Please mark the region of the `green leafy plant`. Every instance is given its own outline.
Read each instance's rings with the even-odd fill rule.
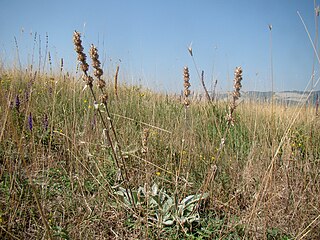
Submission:
[[[155,225],[159,227],[171,226],[178,225],[183,226],[187,225],[191,225],[192,223],[199,222],[201,217],[197,208],[200,202],[208,197],[208,193],[192,195],[186,197],[176,204],[175,203],[175,197],[168,194],[164,188],[159,189],[158,184],[154,184],[149,191],[146,187],[140,187],[136,190],[132,190],[132,196],[128,196],[128,191],[124,188],[120,187],[116,193],[122,200],[127,206],[132,207],[130,201],[131,197],[134,201],[138,209],[142,209],[142,212],[148,213],[148,224]]]

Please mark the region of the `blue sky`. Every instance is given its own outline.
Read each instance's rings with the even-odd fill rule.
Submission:
[[[8,0],[1,0],[0,17],[0,44],[1,62],[8,67],[17,62],[14,36],[17,39],[21,61],[24,65],[31,64],[32,54],[34,58],[34,65],[38,64],[40,45],[44,57],[47,33],[49,37],[49,49],[54,67],[58,68],[60,58],[64,58],[67,71],[76,72],[76,55],[73,49],[72,34],[75,29],[84,34],[84,45],[87,52],[91,43],[97,44],[106,75],[112,76],[116,66],[120,65],[120,81],[144,85],[155,90],[179,92],[182,87],[182,74],[184,66],[189,66],[190,70],[192,89],[201,90],[192,60],[187,50],[191,41],[195,59],[199,70],[205,70],[205,80],[209,90],[214,79],[218,80],[218,90],[232,90],[233,69],[237,66],[243,67],[243,90],[254,90],[267,91],[271,90],[270,57],[270,32],[267,24],[272,24],[272,44],[275,90],[304,90],[311,76],[314,55],[312,47],[297,12],[298,10],[308,26],[312,39],[315,35],[314,1],[310,0],[228,0],[170,0],[154,1],[148,0],[65,1],[33,0],[26,1]],[[33,51],[35,32],[38,37]],[[320,71],[317,63],[316,72]]]

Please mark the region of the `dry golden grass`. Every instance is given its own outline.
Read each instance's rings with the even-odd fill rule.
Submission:
[[[0,127],[0,239],[38,239],[42,238],[79,239],[314,239],[320,238],[320,123],[313,107],[275,105],[271,111],[271,104],[245,101],[236,104],[232,112],[233,127],[226,117],[230,112],[229,103],[223,102],[211,103],[191,101],[186,119],[185,105],[180,97],[156,93],[140,87],[122,84],[111,82],[102,83],[102,74],[99,68],[97,51],[93,45],[91,52],[99,85],[97,87],[87,68],[80,40],[75,36],[76,47],[85,79],[85,84],[79,76],[69,76],[61,71],[58,75],[36,74],[31,69],[26,72],[14,71],[10,69],[0,69],[0,106],[1,110]],[[134,193],[141,186],[151,190],[154,183],[166,189],[167,193],[173,196],[177,204],[187,196],[198,193],[209,197],[196,207],[201,219],[198,223],[189,225],[179,222],[171,228],[148,221],[154,210],[139,204],[125,204],[115,192],[121,186]],[[95,98],[102,92],[104,98]],[[147,207],[152,199],[147,198]],[[84,84],[90,86],[83,91]]]

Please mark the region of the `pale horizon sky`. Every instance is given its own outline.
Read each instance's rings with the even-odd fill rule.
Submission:
[[[190,70],[191,90],[201,90],[193,63],[188,51],[188,46],[192,43],[193,52],[199,71],[204,70],[207,87],[210,89],[216,79],[218,80],[217,90],[227,91],[232,89],[233,72],[236,66],[243,67],[243,90],[271,91],[270,32],[267,24],[272,24],[272,44],[274,83],[276,91],[291,90],[304,90],[311,78],[314,55],[313,49],[302,23],[297,13],[299,11],[309,30],[311,37],[315,39],[315,21],[314,0],[272,0],[268,1],[256,0],[230,1],[218,0],[175,0],[149,1],[145,0],[67,1],[32,0],[28,1],[8,0],[1,0],[0,17],[0,62],[8,68],[17,62],[15,42],[14,37],[18,43],[20,59],[24,67],[31,63],[34,55],[34,65],[38,65],[40,47],[42,59],[45,55],[46,35],[48,35],[48,46],[54,67],[58,69],[60,58],[64,59],[66,70],[75,72],[77,63],[72,41],[73,30],[79,30],[83,35],[83,43],[87,54],[91,43],[97,45],[106,76],[112,76],[117,65],[120,65],[119,81],[143,85],[155,90],[170,92],[178,92],[182,89],[183,67],[188,66]],[[316,62],[315,79],[319,77],[319,63]],[[35,33],[37,38],[35,43]]]

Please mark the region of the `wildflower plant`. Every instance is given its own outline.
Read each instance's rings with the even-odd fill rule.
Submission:
[[[99,60],[99,56],[97,48],[92,44],[89,52],[92,61],[92,65],[94,69],[94,75],[98,80],[98,86],[102,94],[100,98],[101,101],[104,106],[107,117],[107,122],[105,119],[99,106],[95,91],[93,89],[93,83],[94,79],[88,74],[89,66],[86,60],[86,55],[83,51],[85,50],[82,45],[81,36],[79,32],[75,31],[73,35],[73,40],[76,51],[78,55],[78,60],[80,63],[81,68],[83,72],[83,78],[89,88],[94,101],[95,109],[100,117],[103,127],[103,135],[107,140],[111,150],[111,153],[118,169],[119,169],[121,181],[125,184],[126,189],[128,196],[132,196],[131,190],[128,186],[129,182],[129,178],[124,159],[114,126],[113,126],[107,104],[108,96],[103,90],[106,86],[105,81],[101,79],[103,72],[101,68],[101,64]],[[113,134],[113,140],[112,138],[109,130],[110,128]],[[135,204],[132,198],[131,201],[135,209]]]

